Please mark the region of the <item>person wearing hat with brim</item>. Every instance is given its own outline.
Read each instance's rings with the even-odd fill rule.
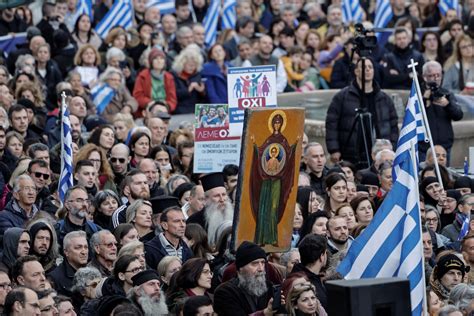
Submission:
[[[452,242],[456,242],[459,239],[461,230],[464,222],[467,216],[471,217],[472,212],[474,208],[474,194],[466,194],[460,198],[458,205],[458,210],[456,213],[454,221],[450,224],[444,227],[441,234],[449,238]]]
[[[217,172],[204,175],[200,179],[202,185],[205,193],[206,202],[203,210],[192,215],[188,218],[187,223],[195,223],[201,225],[206,231],[208,235],[208,240],[211,247],[215,246],[217,236],[216,233],[219,226],[222,222],[229,220],[233,220],[234,209],[229,200],[225,186],[224,175],[222,172]]]
[[[454,253],[450,253],[441,257],[434,268],[432,273],[430,277],[430,284],[432,291],[436,293],[441,300],[447,300],[449,297],[450,291],[458,284],[462,283],[466,272],[469,272],[464,263],[460,257]]]
[[[144,315],[168,315],[168,310],[164,294],[161,290],[160,277],[157,271],[153,269],[149,269],[138,273],[132,277],[133,288],[128,295],[128,299],[136,306],[137,306]]]
[[[193,256],[193,253],[186,243],[183,239],[186,227],[186,223],[181,209],[178,203],[178,199],[170,196],[159,196],[151,200],[153,207],[153,215],[160,215],[160,225],[163,231],[145,244],[145,258],[148,265],[154,269],[157,269],[159,263],[164,256],[177,256],[184,263]]]
[[[252,242],[244,241],[237,249],[235,262],[237,270],[237,277],[220,285],[216,290],[214,296],[214,310],[219,315],[247,315],[257,313],[266,315],[272,314],[273,290],[271,282],[267,281],[265,272],[266,254],[264,250]]]

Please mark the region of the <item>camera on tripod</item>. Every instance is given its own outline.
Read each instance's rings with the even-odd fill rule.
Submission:
[[[373,49],[377,47],[377,36],[368,36],[367,33],[374,31],[365,29],[362,23],[357,23],[355,26],[356,36],[354,39],[355,45],[354,50],[362,57],[366,57],[370,56]]]
[[[431,92],[430,101],[442,98],[446,96],[443,92],[443,91],[438,85],[436,82],[427,82],[426,84],[427,86]]]

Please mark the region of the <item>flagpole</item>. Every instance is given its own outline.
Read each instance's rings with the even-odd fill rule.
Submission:
[[[420,237],[419,245],[420,249],[419,249],[422,255],[422,271],[423,293],[423,311],[424,311],[423,315],[428,315],[428,310],[426,292],[426,284],[425,265],[425,261],[422,243],[422,235],[423,237],[422,226],[421,213],[419,201],[418,202],[418,218]],[[412,142],[410,149],[411,159],[413,163],[413,171],[414,182],[418,184],[418,164],[416,150],[416,143]],[[416,190],[417,195],[419,195],[418,188],[416,184],[412,190]]]
[[[60,144],[61,148],[60,152],[61,168],[61,173],[63,172],[64,168],[64,143],[65,139],[64,134],[64,113],[67,107],[66,100],[67,97],[65,91],[62,91],[61,96],[61,102],[60,117],[61,131]],[[61,188],[61,181],[59,181],[58,184],[58,192],[60,192]],[[59,199],[61,207],[63,206],[63,202],[61,198]]]
[[[429,123],[427,117],[424,103],[423,98],[419,84],[417,74],[415,67],[419,63],[415,63],[413,59],[411,59],[411,62],[408,68],[411,68],[413,75],[413,79],[415,83],[417,96],[420,103],[420,108],[422,115],[427,136],[429,140],[435,167],[436,174],[440,185],[442,190],[444,190],[444,188],[439,167],[438,161],[435,150],[434,145],[431,134]]]

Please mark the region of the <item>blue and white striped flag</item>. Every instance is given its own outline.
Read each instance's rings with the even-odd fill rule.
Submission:
[[[396,277],[408,278],[410,285],[411,307],[412,315],[422,315],[424,291],[423,265],[419,200],[417,175],[418,171],[415,152],[418,139],[414,103],[408,103],[398,143],[398,148],[396,158],[394,162],[398,168],[398,176],[372,221],[360,236],[354,240],[345,258],[336,270],[343,275],[345,279]]]
[[[376,3],[376,10],[375,14],[374,27],[377,28],[382,28],[386,27],[388,23],[389,23],[393,16],[392,8],[391,8],[390,4],[390,0],[377,0]]]
[[[71,126],[69,116],[69,110],[67,107],[65,102],[62,103],[62,109],[63,117],[62,115],[61,140],[61,171],[60,175],[58,188],[59,198],[63,203],[65,194],[69,187],[73,186],[73,169],[72,164],[73,158],[72,145],[72,141]]]
[[[203,21],[204,26],[205,30],[205,44],[209,47],[215,43],[217,35],[217,28],[219,16],[220,5],[221,1],[219,0],[212,0]]]
[[[233,29],[235,28],[236,20],[236,0],[224,0],[223,9],[223,13],[221,23],[221,28],[222,30],[227,29]]]
[[[105,38],[111,29],[116,26],[120,26],[126,29],[131,28],[133,21],[133,7],[130,0],[116,0],[104,18],[100,21],[96,27],[96,31],[101,38]]]
[[[470,216],[463,214],[464,219],[463,222],[460,232],[458,236],[457,240],[460,241],[468,234],[469,230]]]
[[[342,12],[343,22],[347,24],[351,22],[361,22],[362,20],[363,14],[363,10],[360,4],[359,0],[343,0],[342,5]]]
[[[175,1],[173,0],[149,0],[146,5],[147,8],[154,6],[158,7],[162,16],[165,14],[170,14],[175,12]]]
[[[457,11],[459,14],[459,5],[458,0],[440,0],[438,4],[438,6],[443,16],[445,16],[447,12],[449,9],[453,9]]]
[[[91,91],[93,102],[96,106],[97,114],[100,116],[109,104],[117,92],[107,84],[106,83],[104,84],[99,84],[94,87]]]
[[[74,26],[78,18],[83,14],[87,14],[90,18],[91,22],[93,20],[92,9],[92,1],[90,0],[79,0],[77,3],[75,12],[71,15],[70,20],[73,25]]]
[[[21,33],[17,33],[6,35],[0,37],[0,49],[4,52],[6,56],[12,51],[18,50],[17,46],[22,44],[27,43],[27,35],[26,31]]]

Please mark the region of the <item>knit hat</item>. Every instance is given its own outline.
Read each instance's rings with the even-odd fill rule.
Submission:
[[[244,241],[238,248],[236,252],[236,261],[235,259],[236,268],[239,269],[244,266],[253,261],[259,259],[266,259],[266,254],[264,250],[254,243],[248,241]]]
[[[457,270],[461,271],[463,278],[466,272],[466,268],[463,262],[459,257],[454,254],[448,254],[440,258],[436,266],[436,279],[440,280],[448,271],[453,270]]]
[[[138,273],[132,277],[133,286],[139,286],[149,281],[154,280],[160,280],[160,277],[157,271],[151,269],[147,269],[149,270],[142,271]]]
[[[164,58],[166,58],[166,57],[163,51],[157,48],[152,48],[148,56],[148,59],[150,67],[151,68],[153,60],[158,57],[160,56]]]
[[[454,189],[467,188],[471,188],[471,179],[467,176],[462,176],[458,178],[457,178],[454,184]]]
[[[366,185],[379,186],[379,180],[376,174],[372,172],[363,172],[362,175],[360,182],[362,184]]]
[[[205,192],[217,187],[225,187],[224,180],[224,176],[222,172],[217,172],[215,173],[211,173],[207,174],[200,178],[201,183]]]

